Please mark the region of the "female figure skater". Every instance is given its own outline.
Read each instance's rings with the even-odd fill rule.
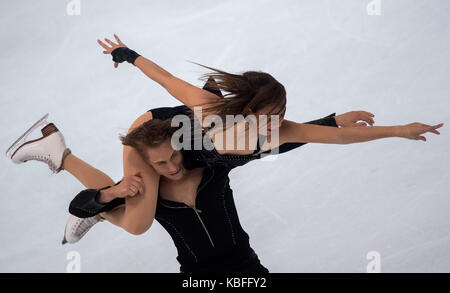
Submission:
[[[136,65],[154,80],[158,80],[169,92],[190,106],[206,104],[213,106],[206,109],[220,115],[237,112],[262,114],[285,113],[285,94],[283,86],[266,74],[251,73],[240,75],[232,75],[219,71],[219,79],[218,88],[234,93],[234,97],[227,99],[212,97],[209,92],[197,88],[168,74],[150,61],[122,46],[110,51],[118,63],[125,60]],[[361,142],[387,137],[400,137],[425,140],[421,134],[428,132],[439,133],[436,129],[444,124],[432,126],[419,123],[413,123],[403,126],[371,127],[352,127],[336,128],[317,125],[296,123],[285,120],[280,129],[280,143],[276,146],[271,145],[267,148],[261,147],[261,151],[252,153],[252,146],[246,145],[245,151],[225,150],[222,154],[216,150],[205,152],[202,149],[192,162],[204,160],[211,166],[215,162],[230,166],[242,165],[250,160],[259,158],[260,153],[269,151],[274,147],[287,150],[307,142],[343,144]],[[119,223],[128,231],[133,233],[151,225],[154,214],[147,212],[153,208],[148,202],[148,198],[156,198],[159,179],[141,156],[142,144],[137,144],[133,147],[124,145],[124,176],[140,175],[141,181],[136,178],[131,184],[121,186],[128,190],[120,195],[125,197],[125,204],[104,214],[109,221]],[[41,130],[44,136],[40,139],[21,145],[11,156],[14,162],[18,163],[33,159],[46,161],[55,173],[65,168],[81,181],[87,187],[93,189],[112,186],[114,182],[102,172],[91,167],[72,155],[65,146],[63,137],[53,124],[49,124]],[[368,112],[351,112],[347,117],[351,124],[360,119],[372,124],[372,120]],[[151,119],[152,112],[144,114],[133,123],[132,129]],[[119,217],[108,219],[108,214],[118,211]],[[159,112],[162,116],[175,112],[170,109]],[[176,175],[180,170],[176,170],[168,175]],[[101,172],[100,176],[90,176],[96,173]],[[143,213],[141,207],[149,208]],[[115,55],[112,51],[124,53]],[[181,107],[174,111],[186,110]],[[134,55],[134,60],[128,58]],[[278,121],[283,122],[283,116]],[[120,40],[116,37],[120,45]]]

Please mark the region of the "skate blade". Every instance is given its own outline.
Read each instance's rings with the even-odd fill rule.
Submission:
[[[6,156],[10,159],[15,150],[15,148],[23,144],[25,141],[28,135],[32,132],[38,127],[42,125],[43,126],[47,125],[49,123],[45,120],[48,118],[49,113],[47,113],[40,119],[35,123],[22,135],[8,148],[6,152]]]
[[[67,238],[66,240],[66,236],[67,222],[64,229],[64,232],[63,239],[61,243],[63,245],[64,245],[68,243]]]

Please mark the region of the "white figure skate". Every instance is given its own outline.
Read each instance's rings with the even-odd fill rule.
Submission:
[[[61,244],[71,243],[72,244],[78,242],[95,224],[105,220],[101,216],[97,215],[92,217],[84,218],[79,218],[75,216],[71,215],[70,216],[67,223],[65,229],[64,237]]]
[[[66,156],[71,153],[70,149],[66,147],[64,137],[59,131],[53,123],[48,123],[46,120],[49,114],[47,113],[31,127],[10,146],[6,152],[6,156],[11,159],[14,163],[18,164],[26,162],[29,160],[35,160],[47,163],[50,169],[54,173],[59,173],[62,169],[63,161]],[[25,142],[26,137],[40,126],[44,126],[41,130],[43,137]]]

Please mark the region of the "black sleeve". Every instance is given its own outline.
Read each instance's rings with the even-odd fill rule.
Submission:
[[[215,78],[209,77],[207,81],[203,87],[203,89],[208,91],[216,95],[221,98],[223,98],[223,96],[214,79]]]
[[[329,126],[338,127],[338,125],[336,123],[335,117],[336,113],[333,113],[323,118],[307,122],[303,123],[306,124],[314,124],[318,125]]]
[[[161,107],[148,110],[147,112],[151,111],[153,119],[166,120],[171,118],[179,114],[183,114],[187,115],[189,110],[188,106],[182,105],[178,105],[180,106],[170,107]]]
[[[86,189],[77,194],[70,204],[69,209],[69,213],[77,217],[82,218],[86,218],[91,217],[103,212],[108,211],[120,205],[125,203],[125,198],[117,198],[107,203],[102,203],[98,202],[97,197],[101,190],[111,187],[112,186],[108,186],[98,189]],[[119,184],[122,181],[118,181],[115,185]]]

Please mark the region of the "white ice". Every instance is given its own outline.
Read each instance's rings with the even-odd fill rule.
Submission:
[[[450,2],[446,0],[381,0],[381,15],[368,16],[366,8],[371,0],[199,1],[157,1],[81,0],[81,15],[69,16],[65,10],[69,1],[5,1],[0,1],[0,110],[1,135],[0,150],[4,151],[27,128],[46,113],[50,113],[49,120],[59,127],[73,153],[109,175],[116,181],[122,178],[122,148],[117,135],[125,132],[136,117],[151,108],[179,105],[177,100],[133,66],[124,62],[115,70],[110,55],[104,55],[96,41],[117,33],[125,44],[177,76],[197,86],[202,86],[199,76],[208,70],[188,62],[193,61],[235,73],[253,70],[267,71],[285,85],[288,94],[287,119],[302,122],[354,110],[365,110],[375,114],[375,126],[401,125],[414,122],[432,124],[449,123],[450,87]],[[443,125],[440,136],[428,132],[426,142],[394,137],[349,145],[309,144],[281,156],[274,162],[253,162],[231,173],[231,182],[241,222],[262,262],[272,272],[366,272],[368,251],[377,251],[381,256],[381,272],[450,272],[450,155],[448,125]],[[156,222],[148,232],[140,236],[134,236],[108,223],[99,223],[77,245],[61,245],[70,200],[84,187],[66,171],[53,175],[46,165],[36,161],[17,166],[5,157],[0,162],[0,183],[2,194],[0,209],[0,272],[66,272],[67,253],[74,250],[81,254],[81,272],[178,272],[175,246],[166,231]]]

